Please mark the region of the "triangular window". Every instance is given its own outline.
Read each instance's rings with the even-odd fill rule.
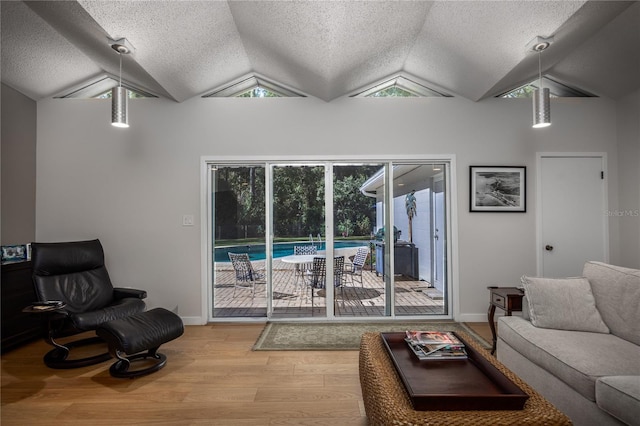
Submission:
[[[396,76],[358,92],[351,97],[450,97],[450,95],[444,94],[416,81],[417,79],[400,76]]]
[[[395,85],[372,93],[365,96],[372,97],[417,97],[417,95],[413,93],[398,86]]]
[[[133,99],[149,97],[142,94],[134,90],[127,88],[128,89],[127,93],[129,99]],[[109,90],[98,95],[93,98],[100,99],[111,99],[112,97],[112,92],[110,88]],[[125,87],[124,84],[123,87]]]
[[[238,81],[231,83],[202,96],[203,98],[212,97],[231,97],[254,98],[291,97],[303,97],[305,96],[292,90],[285,88],[278,84],[258,76],[252,75],[243,78]]]
[[[92,80],[78,87],[76,87],[69,92],[59,96],[55,96],[55,98],[96,99],[111,99],[111,89],[118,86],[118,81],[116,78],[104,75],[95,80]],[[156,98],[157,96],[147,92],[123,81],[122,86],[126,88],[130,99],[139,98]]]
[[[547,76],[542,76],[542,87],[550,89],[550,97],[594,97],[596,96],[576,88],[559,82]],[[523,85],[497,96],[503,98],[532,98],[534,90],[538,89],[540,85],[540,81],[537,77],[536,79],[527,84]]]
[[[269,97],[282,97],[282,96],[264,87],[257,86],[235,96],[237,97],[256,97],[260,98]]]

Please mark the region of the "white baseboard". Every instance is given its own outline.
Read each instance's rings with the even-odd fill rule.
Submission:
[[[488,321],[488,317],[487,313],[466,313],[464,314],[460,314],[458,318],[457,319],[458,322],[486,322]],[[495,320],[500,315],[497,311],[495,316]]]
[[[205,325],[207,321],[203,322],[201,317],[197,316],[199,317],[181,317],[182,320],[184,325]]]
[[[488,313],[471,313],[469,314],[460,314],[456,321],[461,322],[488,322]],[[504,316],[504,312],[500,309],[496,309],[494,316],[494,321],[498,322],[497,321],[499,317]],[[515,316],[520,316],[523,314],[520,312],[513,312],[512,315]]]
[[[461,322],[487,322],[488,320],[487,313],[466,313],[464,314],[460,314],[456,321]],[[203,321],[201,317],[192,316],[192,317],[180,317],[185,325],[203,325],[207,324],[207,321]],[[504,314],[500,310],[496,310],[494,319],[497,321],[498,318]]]

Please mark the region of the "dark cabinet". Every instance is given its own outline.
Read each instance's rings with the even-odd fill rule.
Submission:
[[[394,246],[394,273],[402,275],[419,280],[419,270],[418,249],[414,244],[408,243],[396,243]],[[381,242],[376,242],[376,273],[384,276],[385,252],[385,245]]]
[[[36,299],[34,288],[32,282],[32,266],[30,261],[4,264],[1,267],[1,280],[0,284],[1,290],[1,349],[3,353],[25,343],[41,336],[41,330],[40,319],[35,315],[23,313],[22,309],[32,304]]]

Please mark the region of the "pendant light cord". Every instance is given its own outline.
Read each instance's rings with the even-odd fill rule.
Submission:
[[[120,62],[119,75],[119,87],[122,87],[121,80],[122,82],[122,53],[119,53]]]
[[[542,84],[541,67],[541,56],[542,50],[540,50],[538,51],[539,55],[539,89],[542,90]]]

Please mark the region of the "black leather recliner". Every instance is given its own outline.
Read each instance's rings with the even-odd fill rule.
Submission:
[[[47,314],[46,323],[45,340],[55,348],[44,356],[44,363],[51,368],[76,368],[100,363],[112,358],[108,351],[100,354],[78,359],[67,359],[72,348],[104,341],[96,336],[61,344],[55,340],[84,332],[95,331],[102,323],[127,317],[145,310],[145,304],[142,299],[146,297],[146,292],[141,290],[113,287],[104,263],[104,253],[100,240],[57,243],[32,243],[33,280],[36,294],[40,302],[61,301],[65,306]]]

